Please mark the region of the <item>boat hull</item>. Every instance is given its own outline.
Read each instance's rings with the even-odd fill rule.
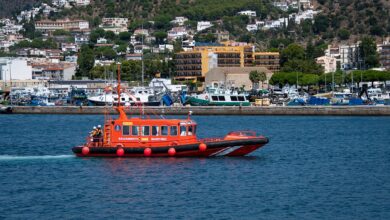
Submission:
[[[71,150],[78,156],[83,157],[169,157],[206,157],[229,156],[244,156],[254,151],[268,143],[268,139],[263,137],[257,138],[235,140],[225,140],[209,142],[200,142],[194,144],[159,147],[124,147],[120,148],[116,147],[88,147],[88,153],[83,153],[83,149],[87,146],[81,146],[75,147]],[[207,146],[206,149],[201,150],[199,146],[203,143]],[[150,154],[145,155],[145,149],[150,148]],[[118,154],[118,149],[123,149],[123,154]],[[174,149],[174,153],[168,153]]]
[[[224,102],[222,101],[218,102],[206,100],[191,97],[187,102],[186,104],[190,104],[192,106],[250,106],[250,102],[242,102],[238,101]]]

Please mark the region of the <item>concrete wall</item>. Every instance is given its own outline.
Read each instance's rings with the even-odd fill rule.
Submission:
[[[297,115],[301,115],[305,116],[309,115],[332,116],[390,116],[390,106],[355,106],[351,107],[347,106],[314,106],[292,107],[253,107],[255,106],[247,107],[232,107],[193,106],[189,107],[145,107],[143,111],[147,114],[155,114],[159,115],[163,114],[170,115],[187,115],[189,111],[193,111],[193,115]],[[105,110],[105,107],[90,107],[86,106],[81,108],[76,106],[41,107],[19,106],[13,108],[13,113],[20,114],[104,114]],[[125,111],[130,114],[139,114],[139,107],[133,107]],[[116,114],[115,110],[111,108],[108,108],[110,114]]]

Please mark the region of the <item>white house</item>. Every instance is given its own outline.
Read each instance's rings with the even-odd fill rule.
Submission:
[[[183,26],[186,21],[188,21],[188,18],[184,17],[175,17],[175,19],[171,21],[171,23],[179,25],[179,26]]]
[[[334,72],[337,70],[337,63],[336,58],[326,56],[323,56],[316,58],[316,63],[320,65],[324,68],[324,71],[325,73]]]
[[[213,26],[210,21],[199,21],[197,24],[197,30],[198,32],[209,28]]]
[[[13,80],[31,80],[32,78],[32,67],[27,62],[27,60],[19,58],[0,58],[0,81],[4,82],[10,80],[10,78]]]
[[[167,36],[168,40],[184,39],[183,38],[188,35],[188,33],[185,27],[173,27],[172,29],[168,31]]]
[[[246,29],[250,32],[259,30],[258,29],[258,25],[256,24],[248,24],[246,27]]]
[[[256,17],[256,11],[247,10],[245,11],[241,11],[237,13],[240,15],[246,15],[250,17]]]
[[[129,22],[128,18],[103,18],[102,20],[102,24],[98,26],[106,31],[111,31],[115,33],[115,34],[119,34],[121,32],[127,32],[128,30],[128,22]]]

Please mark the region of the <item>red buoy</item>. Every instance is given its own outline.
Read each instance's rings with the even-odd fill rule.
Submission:
[[[206,151],[207,149],[207,145],[203,143],[202,142],[199,146],[199,150],[202,151]]]
[[[169,148],[168,153],[169,156],[175,156],[176,152],[175,148]]]
[[[118,148],[116,152],[117,156],[119,156],[120,157],[124,155],[124,153],[125,153],[123,148]]]
[[[149,148],[146,148],[144,151],[144,156],[148,157],[151,156],[152,152],[153,151]]]
[[[89,154],[90,150],[89,147],[83,147],[82,150],[82,154],[85,155]]]

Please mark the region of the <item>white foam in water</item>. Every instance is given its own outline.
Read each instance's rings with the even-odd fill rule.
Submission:
[[[22,156],[4,155],[0,155],[0,161],[5,161],[22,160],[45,160],[56,159],[60,159],[71,158],[75,156],[73,155],[54,155],[30,156]]]

